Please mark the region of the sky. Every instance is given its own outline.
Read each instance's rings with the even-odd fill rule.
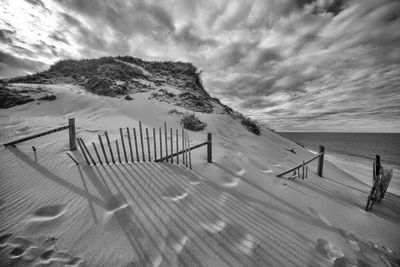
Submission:
[[[224,103],[278,131],[385,132],[400,132],[400,0],[239,0],[235,1],[215,0],[139,0],[135,1],[119,0],[1,0],[0,5],[0,77],[12,77],[45,70],[53,63],[61,59],[97,58],[103,56],[128,55],[146,60],[191,62],[201,71],[205,89]]]

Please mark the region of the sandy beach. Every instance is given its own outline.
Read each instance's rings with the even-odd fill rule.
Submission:
[[[216,112],[211,114],[197,113],[200,118],[207,123],[207,131],[189,132],[190,144],[194,145],[205,141],[207,132],[213,133],[213,163],[206,163],[206,149],[193,150],[193,170],[172,163],[121,163],[97,166],[88,166],[79,150],[70,153],[80,162],[79,167],[65,154],[69,151],[67,134],[59,133],[0,150],[0,262],[6,266],[46,265],[59,266],[325,266],[346,266],[368,264],[372,266],[395,266],[400,250],[400,225],[400,198],[396,181],[392,184],[385,199],[369,213],[364,208],[370,188],[370,170],[363,165],[346,159],[342,160],[328,156],[325,162],[323,178],[316,176],[316,163],[311,164],[308,179],[289,180],[287,175],[278,179],[277,174],[313,156],[310,152],[290,141],[264,128],[259,137],[243,128],[240,123],[223,114]],[[54,127],[55,120],[62,126],[71,115],[77,119],[77,135],[88,143],[97,141],[97,134],[108,130],[112,141],[119,137],[118,127],[136,127],[141,120],[144,127],[160,127],[165,120],[169,127],[180,129],[178,118],[168,112],[176,106],[149,98],[149,92],[138,93],[132,101],[94,95],[83,91],[77,86],[50,85],[46,86],[58,97],[54,102],[30,103],[0,111],[3,129],[7,129],[4,138],[22,137]],[[150,108],[156,104],[158,109]],[[354,173],[349,172],[350,165]]]

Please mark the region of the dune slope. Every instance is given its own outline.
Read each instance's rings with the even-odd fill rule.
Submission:
[[[206,148],[193,151],[193,171],[180,165],[165,163],[128,163],[97,166],[87,166],[79,150],[71,153],[81,164],[77,167],[68,157],[68,132],[61,132],[19,144],[16,148],[2,149],[0,155],[0,260],[2,265],[22,266],[40,264],[79,266],[355,266],[397,266],[400,250],[400,197],[390,192],[372,212],[365,212],[363,207],[371,185],[354,177],[326,162],[323,179],[317,176],[313,164],[307,180],[289,180],[285,177],[277,179],[276,174],[309,158],[313,155],[294,143],[264,128],[259,137],[248,131],[239,122],[216,107],[212,113],[196,113],[208,126],[201,132],[188,132],[192,146],[205,141],[207,131],[213,134],[213,163],[206,163]],[[78,136],[89,142],[97,142],[97,135],[107,130],[112,140],[118,139],[119,127],[137,127],[140,120],[146,128],[159,128],[166,120],[168,127],[179,128],[179,115],[169,113],[173,108],[184,113],[188,110],[151,97],[152,92],[146,91],[134,94],[131,101],[92,94],[76,85],[40,85],[58,97],[52,102],[33,102],[0,111],[1,138],[4,142],[66,124],[68,116],[76,118]],[[295,149],[295,154],[285,149]]]

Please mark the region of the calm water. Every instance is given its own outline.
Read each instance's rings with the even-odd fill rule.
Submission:
[[[327,153],[347,155],[354,156],[370,160],[374,160],[376,154],[381,155],[381,162],[389,166],[390,165],[399,169],[400,167],[400,133],[324,133],[302,132],[280,132],[279,134],[311,150],[318,151],[318,145],[324,145]]]

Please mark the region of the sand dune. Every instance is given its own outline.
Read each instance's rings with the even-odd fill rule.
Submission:
[[[259,138],[248,132],[237,122],[220,114],[199,114],[200,118],[208,123],[207,130],[214,133],[214,163],[206,163],[205,150],[201,149],[193,151],[193,172],[181,165],[166,163],[130,163],[87,166],[79,150],[71,153],[81,163],[78,167],[67,157],[68,139],[65,133],[59,133],[0,151],[0,262],[5,266],[49,265],[58,266],[229,266],[367,266],[394,266],[400,252],[400,220],[400,197],[392,192],[371,212],[364,212],[365,199],[369,191],[369,184],[354,177],[326,162],[323,179],[315,174],[316,166],[311,164],[308,181],[274,177],[277,173],[313,155],[309,151],[265,129]],[[6,140],[17,135],[24,136],[29,135],[29,129],[41,130],[50,128],[56,122],[65,123],[65,116],[73,110],[77,121],[78,136],[89,142],[97,140],[97,133],[108,130],[113,140],[119,135],[118,127],[135,126],[140,119],[146,127],[159,127],[165,120],[170,127],[179,128],[179,121],[167,113],[173,106],[160,102],[157,110],[148,108],[152,102],[145,93],[135,95],[135,100],[112,99],[106,101],[101,97],[56,87],[57,100],[34,107],[27,105],[1,112],[1,118],[40,116],[51,111],[53,117],[21,123],[8,122]],[[189,134],[193,144],[204,142],[206,132],[193,133]],[[295,147],[296,154],[285,151]],[[32,149],[32,144],[38,149],[35,153]],[[222,130],[229,127],[232,131]]]

